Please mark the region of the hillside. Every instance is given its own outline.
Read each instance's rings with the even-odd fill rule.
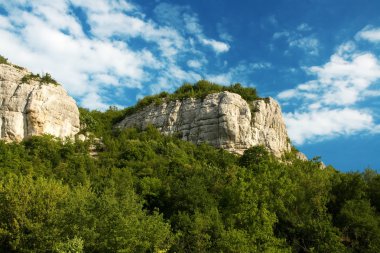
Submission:
[[[362,173],[342,173],[329,166],[322,170],[318,157],[307,161],[298,159],[298,151],[293,148],[284,151],[281,157],[276,156],[267,146],[257,145],[245,149],[241,156],[203,142],[197,144],[177,138],[182,136],[163,134],[149,123],[143,128],[118,128],[114,125],[136,113],[144,112],[146,108],[187,101],[206,101],[209,95],[230,93],[233,86],[216,90],[193,86],[186,85],[185,92],[150,97],[136,106],[122,110],[111,108],[104,112],[80,109],[81,129],[77,138],[63,140],[57,136],[47,135],[37,136],[31,135],[19,142],[0,141],[0,252],[231,252],[380,252],[380,174],[369,169]],[[239,101],[244,105],[266,100],[258,98],[254,89],[240,87]]]
[[[104,137],[102,146],[97,158],[91,157],[88,150],[90,142],[63,142],[47,137],[35,137],[17,144],[0,142],[0,248],[2,252],[74,252],[67,249],[74,249],[78,252],[155,252],[159,250],[171,252],[337,252],[378,252],[380,245],[379,217],[380,176],[373,171],[362,173],[340,173],[329,167],[320,171],[318,160],[306,161],[297,160],[294,153],[288,153],[283,163],[272,156],[262,146],[249,149],[240,157],[204,144],[198,146],[172,137],[163,136],[151,126],[145,132],[131,128]]]

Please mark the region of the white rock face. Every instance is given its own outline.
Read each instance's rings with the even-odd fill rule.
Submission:
[[[256,145],[264,145],[274,154],[279,157],[286,151],[291,151],[285,124],[282,117],[281,109],[277,102],[271,98],[263,99],[252,102],[251,107],[255,109],[252,113],[249,104],[237,94],[228,92],[223,92],[208,95],[204,100],[191,98],[180,101],[179,100],[157,105],[153,104],[132,115],[128,116],[116,126],[120,128],[135,127],[145,129],[150,123],[165,134],[180,134],[182,139],[198,144],[203,142],[207,142],[216,147],[222,148],[234,153],[241,154],[247,149]]]
[[[8,141],[19,141],[27,137],[35,135],[48,134],[61,138],[72,137],[79,131],[79,112],[75,102],[66,92],[61,86],[52,84],[42,84],[37,81],[30,81],[30,83],[22,83],[21,80],[25,75],[30,74],[26,69],[19,69],[9,65],[4,64],[0,64],[0,139]]]

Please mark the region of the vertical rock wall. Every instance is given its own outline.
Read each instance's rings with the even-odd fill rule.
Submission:
[[[21,79],[30,73],[24,69],[20,69],[10,65],[4,64],[0,64],[0,139],[8,141],[19,141],[27,137],[35,135],[48,134],[61,138],[70,137],[74,136],[79,130],[79,112],[74,99],[67,95],[66,91],[60,85],[41,83],[38,81],[32,80],[27,83],[23,83]]]

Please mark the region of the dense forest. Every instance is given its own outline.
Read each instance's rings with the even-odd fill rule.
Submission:
[[[295,149],[278,160],[260,146],[250,148],[241,157],[205,144],[197,145],[177,139],[173,136],[163,136],[153,127],[141,131],[133,128],[121,130],[111,127],[128,111],[111,108],[105,112],[81,110],[81,118],[84,129],[93,133],[86,141],[58,140],[50,136],[33,137],[20,143],[0,143],[0,252],[227,252],[380,252],[380,175],[369,168],[362,173],[342,173],[329,166],[322,170],[318,157],[307,162],[297,159]],[[185,87],[183,92],[202,96],[202,92]],[[157,97],[169,98],[168,94]]]

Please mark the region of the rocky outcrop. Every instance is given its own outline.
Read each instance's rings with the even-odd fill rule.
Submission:
[[[247,149],[256,145],[265,145],[275,156],[280,156],[286,151],[290,151],[291,147],[289,143],[285,124],[282,117],[281,109],[277,102],[271,98],[261,99],[254,101],[249,104],[237,94],[225,91],[220,93],[211,94],[203,99],[188,98],[188,99],[167,102],[159,105],[152,104],[133,114],[128,116],[116,126],[120,128],[135,127],[144,129],[150,124],[159,129],[162,133],[180,135],[183,139],[197,144],[205,142],[217,147],[222,148],[234,153],[241,154]]]
[[[31,74],[27,70],[7,64],[0,64],[0,139],[8,141],[19,141],[27,137],[35,135],[48,134],[61,138],[72,137],[79,131],[79,112],[75,102],[66,92],[61,86],[50,83],[42,83],[37,80],[22,81],[22,78]]]

